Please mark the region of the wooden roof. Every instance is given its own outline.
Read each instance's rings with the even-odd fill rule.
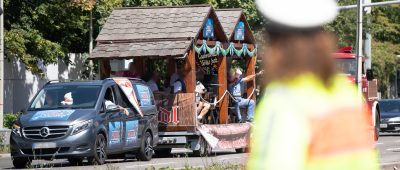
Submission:
[[[234,33],[236,26],[237,25],[239,21],[243,21],[245,25],[245,42],[254,44],[255,43],[255,39],[252,32],[250,27],[242,10],[243,9],[218,9],[215,11],[224,30],[226,35],[227,36],[229,41],[234,41]]]
[[[183,56],[192,44],[192,40],[197,39],[201,34],[202,29],[207,17],[211,17],[214,21],[216,35],[219,41],[226,42],[227,38],[223,33],[223,29],[213,9],[210,5],[193,5],[189,6],[176,6],[124,8],[118,8],[113,11],[107,20],[96,40],[97,45],[93,52],[91,58],[104,58],[108,57],[115,58],[120,57],[157,56]]]

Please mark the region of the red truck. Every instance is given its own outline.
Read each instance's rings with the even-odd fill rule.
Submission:
[[[371,124],[374,128],[374,135],[376,141],[379,137],[380,125],[380,114],[378,101],[377,80],[373,78],[372,69],[365,69],[365,59],[363,56],[362,63],[362,85],[361,83],[363,96],[363,101],[366,102],[368,108],[368,112],[370,116]],[[356,84],[357,68],[357,64],[356,55],[353,53],[351,53],[353,47],[345,47],[338,50],[338,52],[334,54],[335,60],[336,60],[336,64],[339,70],[348,77],[350,82]]]

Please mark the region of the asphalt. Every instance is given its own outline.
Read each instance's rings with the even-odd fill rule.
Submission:
[[[68,161],[63,159],[61,160],[48,161],[42,160],[34,161],[31,166],[35,169],[64,169],[68,170],[72,169],[83,170],[98,170],[102,169],[109,170],[115,170],[130,169],[134,170],[157,169],[169,168],[172,169],[186,169],[187,167],[204,169],[215,164],[236,165],[244,165],[248,154],[244,153],[239,154],[232,150],[220,150],[214,151],[211,156],[203,157],[197,157],[193,156],[189,150],[183,149],[174,149],[171,155],[166,157],[159,157],[154,158],[150,161],[146,162],[142,161],[138,161],[133,157],[126,159],[115,159],[107,160],[107,164],[100,166],[92,166],[88,165],[84,162],[84,166],[73,166],[69,165]],[[9,155],[5,154],[0,159],[0,169],[14,169]]]
[[[382,169],[387,170],[395,170],[400,169],[400,133],[381,133],[380,136],[379,140],[377,141],[376,146],[379,151],[380,162],[381,164]]]
[[[133,157],[126,159],[114,159],[108,160],[106,165],[98,166],[90,166],[86,164],[83,166],[70,166],[67,160],[61,160],[47,161],[43,160],[35,161],[32,164],[35,169],[41,168],[48,169],[76,169],[89,170],[93,169],[95,170],[104,169],[108,170],[127,169],[141,170],[144,169],[158,169],[163,168],[180,169],[184,169],[188,167],[203,169],[217,163],[222,164],[230,164],[234,165],[241,164],[245,164],[248,154],[244,153],[239,154],[232,150],[218,150],[213,152],[213,155],[206,157],[194,157],[189,150],[181,149],[174,149],[172,155],[165,157],[157,157],[148,162],[138,161]],[[382,133],[376,144],[376,146],[379,152],[380,164],[383,170],[395,170],[400,169],[400,133]],[[12,169],[13,167],[9,154],[0,154],[0,169]]]

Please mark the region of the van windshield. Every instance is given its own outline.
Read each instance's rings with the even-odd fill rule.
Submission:
[[[94,108],[96,104],[99,94],[101,90],[101,86],[89,85],[62,85],[58,86],[51,86],[43,88],[35,98],[28,110],[42,110],[63,109],[85,109]]]

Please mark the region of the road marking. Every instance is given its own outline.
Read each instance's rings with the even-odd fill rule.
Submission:
[[[395,151],[400,150],[400,148],[389,148],[385,150],[389,151]]]
[[[240,157],[233,157],[225,158],[217,159],[220,161],[228,160],[233,159],[239,159],[246,158],[242,156]]]
[[[168,165],[176,163],[177,162],[168,162],[164,163],[161,163],[147,164],[134,165],[130,166],[125,166],[125,168],[134,168],[140,166],[138,167],[147,166],[151,166],[164,165]]]
[[[377,141],[376,145],[380,145],[385,143],[378,143]]]

